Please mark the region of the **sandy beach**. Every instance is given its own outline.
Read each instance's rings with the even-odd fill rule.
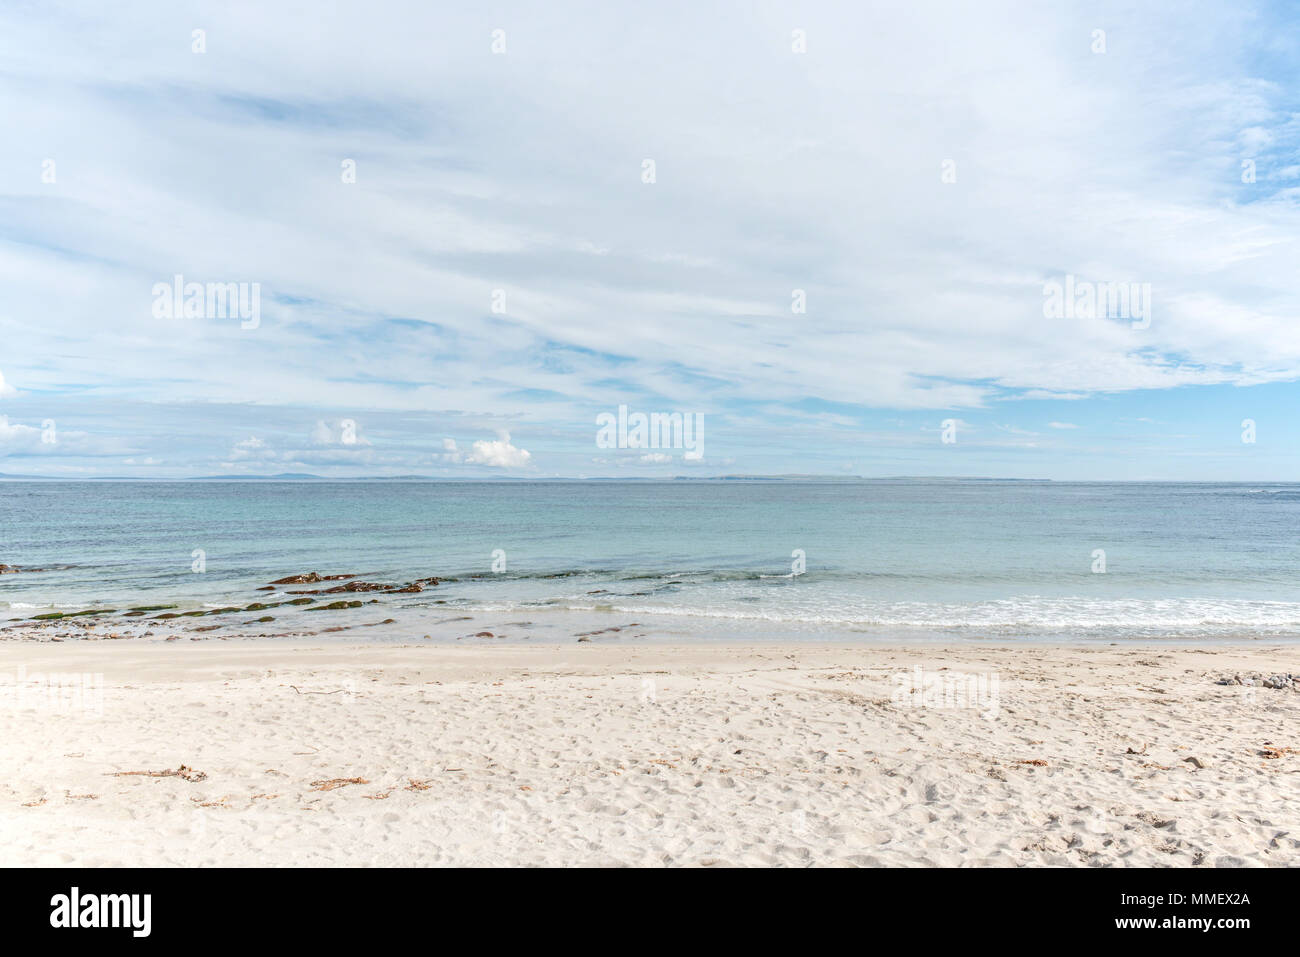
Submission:
[[[1295,864],[1300,843],[1300,695],[1291,689],[1218,685],[1222,676],[1300,671],[1294,646],[1035,645],[1005,646],[600,643],[504,644],[487,639],[454,645],[115,641],[62,643],[12,641],[2,646],[0,851],[5,865],[617,865],[1270,866]]]

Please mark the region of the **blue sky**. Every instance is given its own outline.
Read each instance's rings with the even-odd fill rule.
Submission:
[[[1300,480],[1300,76],[1300,11],[1292,4],[908,4],[891,11],[844,3],[496,4],[482,11],[435,4],[312,4],[9,5],[0,12],[0,472],[78,477],[231,475],[640,476],[791,473],[1105,479]],[[596,418],[625,404],[633,411],[703,415],[703,451],[598,448]],[[198,283],[259,283],[260,319],[156,316],[153,286],[178,274]],[[1149,287],[1149,324],[1125,316],[1045,316],[1044,285],[1067,278]]]

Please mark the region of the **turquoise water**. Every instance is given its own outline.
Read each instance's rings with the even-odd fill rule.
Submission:
[[[379,596],[390,610],[418,616],[422,609],[500,612],[601,611],[704,636],[723,628],[803,636],[1010,638],[1300,638],[1300,485],[1104,484],[901,480],[844,482],[742,481],[721,482],[0,482],[0,562],[49,571],[0,576],[0,607],[13,619],[47,610],[175,602],[188,609],[270,599],[255,588],[295,572],[358,573],[364,580],[402,582],[429,576],[456,578],[418,595]],[[806,553],[804,574],[792,574],[795,549]],[[193,572],[195,549],[204,551],[206,570]],[[1093,572],[1098,548],[1105,551],[1105,574]],[[505,571],[492,570],[495,550],[504,551]]]

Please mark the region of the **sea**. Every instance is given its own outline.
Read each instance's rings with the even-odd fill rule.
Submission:
[[[578,620],[630,626],[627,635],[688,641],[727,638],[870,641],[1293,640],[1300,638],[1300,484],[1100,483],[933,479],[851,480],[643,480],[639,481],[0,481],[0,561],[26,570],[0,576],[0,627],[51,612],[175,605],[179,612],[283,602],[291,588],[256,590],[284,576],[313,572],[393,585],[436,576],[441,581],[419,593],[338,595],[364,604],[329,615],[332,625],[388,624],[364,633],[377,639],[408,637],[445,621],[509,621],[506,638],[534,639],[567,634]],[[252,635],[304,628],[325,619],[298,606],[279,606],[271,628],[249,624],[261,615],[221,615],[222,626]]]

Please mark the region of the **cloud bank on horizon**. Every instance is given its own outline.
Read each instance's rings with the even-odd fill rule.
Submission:
[[[0,472],[72,476],[254,474],[536,476],[815,473],[1300,480],[1300,427],[1294,422],[1300,361],[1300,12],[1287,3],[913,4],[881,9],[852,4],[495,5],[491,12],[420,3],[352,5],[319,3],[259,7],[60,4],[0,8],[0,284]],[[704,419],[705,454],[665,444],[598,448],[596,421],[621,408]]]

